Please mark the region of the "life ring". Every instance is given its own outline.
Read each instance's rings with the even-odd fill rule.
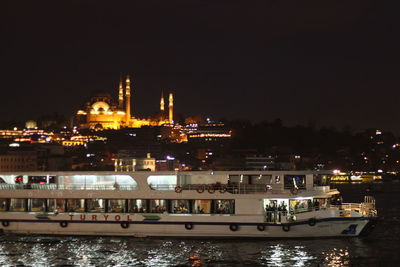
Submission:
[[[68,226],[68,222],[64,221],[62,221],[61,223],[60,221],[60,225],[62,228],[66,228]]]
[[[298,193],[298,189],[297,188],[293,188],[290,190],[291,194],[296,195]]]
[[[316,219],[314,218],[310,218],[308,221],[309,226],[315,226],[316,224]]]
[[[263,224],[258,224],[257,226],[257,230],[260,231],[264,231],[265,229],[265,225]]]
[[[224,185],[219,189],[219,192],[223,194],[224,193],[227,191],[227,187],[228,186]]]
[[[3,220],[2,222],[2,226],[7,227],[11,224],[10,223],[8,220]]]
[[[180,186],[176,186],[175,189],[176,194],[177,193],[181,193],[182,191],[182,187]]]
[[[122,228],[126,229],[129,228],[129,223],[127,222],[123,222],[120,224]]]
[[[185,229],[190,230],[192,230],[194,226],[193,223],[185,223]]]
[[[210,185],[208,188],[208,192],[211,194],[215,193],[215,189],[214,186]]]
[[[283,225],[282,228],[283,231],[288,232],[290,231],[290,225]]]
[[[238,224],[230,224],[229,228],[230,228],[231,231],[237,231],[239,228]]]
[[[203,193],[205,189],[204,190],[204,186],[198,186],[196,190],[198,193]]]

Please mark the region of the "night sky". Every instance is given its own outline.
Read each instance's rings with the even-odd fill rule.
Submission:
[[[398,7],[393,5],[396,1],[320,1],[249,1],[222,0],[138,1],[4,1],[0,3],[1,98],[0,121],[13,119],[24,120],[55,112],[71,116],[94,91],[107,91],[116,98],[120,74],[130,74],[133,81],[132,116],[146,117],[158,112],[161,90],[174,92],[176,112],[186,116],[203,114],[217,120],[222,118],[258,121],[281,118],[286,125],[305,124],[311,120],[318,126],[334,126],[340,130],[346,124],[356,130],[376,127],[400,133],[398,102],[400,95],[399,69],[400,53]]]

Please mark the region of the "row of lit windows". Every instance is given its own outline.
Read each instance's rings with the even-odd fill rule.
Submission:
[[[24,165],[1,165],[0,163],[0,169],[5,170],[12,170],[16,169],[14,170],[30,169],[34,168],[35,166],[34,164]]]
[[[155,161],[145,161],[144,160],[143,165],[155,165]]]
[[[125,166],[131,166],[133,164],[133,160],[135,159],[116,159],[115,162],[116,165]],[[146,160],[144,161],[136,161],[136,165],[155,165],[155,160],[149,160],[151,161]]]
[[[234,214],[234,200],[187,200],[143,199],[55,199],[0,199],[0,211],[23,212],[76,212],[99,213],[107,212],[110,213],[162,213],[166,212],[176,214]]]
[[[2,157],[4,158],[0,158],[0,162],[25,162],[23,161],[27,162],[34,161],[36,158],[27,157],[21,158],[20,157],[18,158]]]

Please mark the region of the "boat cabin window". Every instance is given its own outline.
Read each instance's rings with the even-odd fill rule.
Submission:
[[[214,213],[221,214],[233,214],[234,212],[234,200],[215,200],[214,203]]]
[[[28,204],[28,210],[34,212],[45,212],[46,210],[46,199],[29,199]]]
[[[23,184],[23,176],[16,176],[14,179],[15,184]]]
[[[87,212],[96,213],[105,212],[105,200],[101,199],[86,199],[86,202]]]
[[[150,200],[150,212],[153,213],[162,213],[166,211],[167,211],[167,200]]]
[[[314,181],[313,181],[315,186],[328,186],[330,183],[330,175],[324,174],[317,174],[313,176]]]
[[[8,209],[8,199],[0,199],[0,211],[7,211]]]
[[[47,207],[49,212],[65,212],[65,204],[66,204],[64,199],[48,199]]]
[[[56,183],[56,177],[54,176],[28,176],[28,184],[47,184]]]
[[[230,183],[235,184],[241,183],[248,184],[249,182],[249,175],[229,175],[229,179]]]
[[[285,175],[284,178],[284,188],[287,189],[296,188],[301,189],[305,189],[306,187],[306,176],[304,175]]]
[[[26,199],[11,199],[10,202],[9,211],[20,212],[22,212],[26,210]]]
[[[329,203],[327,198],[315,198],[314,201],[314,208],[317,209],[326,209],[328,205],[328,203]]]
[[[13,175],[15,174],[7,175],[5,174],[0,177],[0,183],[13,184],[23,184],[27,182],[27,176],[21,175]]]
[[[211,213],[211,200],[194,200],[194,204],[192,213],[201,214],[207,214]]]
[[[128,175],[70,175],[66,176],[58,176],[58,184],[66,189],[82,190],[86,189],[97,190],[112,190],[116,189],[121,190],[137,190],[137,183],[134,178]]]
[[[289,201],[288,199],[264,199],[264,207],[265,211],[279,211],[286,212],[288,211]]]
[[[133,199],[135,200],[128,200],[128,209],[129,213],[144,213],[148,212],[148,209],[147,200],[137,199]]]
[[[174,190],[177,184],[177,176],[175,175],[150,175],[147,179],[148,184],[151,189],[158,190]]]
[[[18,212],[58,212],[101,213],[161,213],[168,212],[172,214],[235,214],[235,201],[226,199],[208,200],[195,200],[189,199],[171,200],[149,199],[60,199],[0,199],[0,211],[7,212],[7,211]],[[277,200],[265,200],[270,206],[283,205]]]
[[[266,217],[266,221],[269,222],[275,222],[273,223],[281,222],[283,217],[288,215],[288,206],[289,200],[287,199],[264,199],[264,205]]]
[[[84,199],[67,199],[66,202],[66,211],[69,212],[84,212],[85,210]]]
[[[273,184],[272,177],[272,175],[265,175],[259,174],[261,175],[252,175],[250,178],[251,185],[252,184]]]
[[[118,199],[112,199],[108,200],[108,212],[117,213],[122,213],[126,212],[126,200]]]
[[[290,199],[289,204],[290,204],[289,208],[291,212],[296,213],[304,212],[312,210],[314,208],[314,204],[313,203],[312,198],[300,198],[298,199]]]
[[[169,211],[170,213],[181,214],[190,213],[189,206],[190,208],[190,204],[189,200],[171,200],[170,211]]]

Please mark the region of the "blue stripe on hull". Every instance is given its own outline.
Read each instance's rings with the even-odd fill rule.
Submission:
[[[275,224],[271,223],[259,222],[252,223],[234,222],[201,222],[187,221],[177,222],[152,220],[136,221],[93,221],[63,220],[38,220],[4,219],[0,219],[0,221],[18,222],[41,223],[59,223],[63,222],[72,223],[84,223],[107,224],[119,224],[123,223],[134,224],[156,224],[177,225],[181,225],[185,224],[190,223],[197,225],[229,225],[233,224],[242,225],[253,226],[261,224],[267,226],[280,226],[286,225],[290,226],[297,225],[308,224],[309,222],[308,220],[304,221],[288,223]],[[330,218],[316,219],[315,222],[338,221],[344,221],[367,220],[377,220],[377,217],[333,217],[335,218]]]

